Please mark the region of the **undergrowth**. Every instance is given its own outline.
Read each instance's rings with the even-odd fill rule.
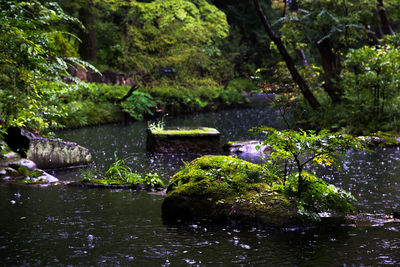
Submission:
[[[169,79],[162,79],[141,87],[133,92],[128,98],[121,102],[131,88],[127,86],[78,82],[70,84],[46,81],[40,85],[44,88],[42,98],[45,108],[40,112],[40,116],[35,118],[35,120],[29,119],[33,115],[25,110],[21,110],[19,116],[27,128],[44,134],[51,129],[78,127],[115,122],[122,121],[125,113],[135,120],[142,120],[146,117],[155,115],[155,111],[173,113],[192,112],[217,109],[222,106],[229,106],[246,103],[246,99],[243,94],[243,90],[252,90],[251,82],[243,80],[233,80],[227,88],[210,79],[205,78],[198,80],[180,82]]]
[[[82,182],[87,183],[99,183],[107,185],[143,185],[148,186],[152,188],[163,188],[164,184],[157,173],[148,173],[143,176],[140,174],[133,172],[131,168],[127,165],[125,160],[116,158],[115,159],[111,166],[106,170],[104,174],[100,174],[95,171],[91,169],[81,172]]]

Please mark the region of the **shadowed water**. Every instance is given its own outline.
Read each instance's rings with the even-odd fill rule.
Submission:
[[[0,188],[0,265],[37,266],[114,266],[118,265],[129,266],[223,266],[260,265],[265,266],[288,265],[371,265],[400,264],[400,225],[395,223],[379,224],[374,226],[323,228],[305,230],[270,231],[257,229],[238,229],[234,227],[206,225],[202,223],[171,225],[163,224],[160,211],[163,196],[144,192],[113,190],[71,188],[63,186],[36,187],[18,186],[1,183]],[[373,153],[349,152],[344,161],[343,171],[339,172],[334,170],[316,169],[328,181],[349,190],[358,198],[357,209],[370,213],[387,213],[400,208],[400,185],[399,150],[395,148],[380,149]],[[152,156],[145,153],[145,133],[146,123],[136,122],[129,125],[110,125],[59,132],[58,137],[77,142],[91,150],[96,160],[96,168],[103,169],[110,165],[115,155],[121,158],[128,157],[128,164],[136,171],[142,173],[157,171],[165,182],[183,166],[182,160],[189,161],[197,155],[174,155]],[[253,139],[247,130],[260,124],[277,127],[283,127],[274,111],[260,108],[253,108],[167,118],[167,126],[203,126],[214,127],[221,131],[223,141]],[[54,173],[64,180],[75,180],[79,173],[76,169]]]

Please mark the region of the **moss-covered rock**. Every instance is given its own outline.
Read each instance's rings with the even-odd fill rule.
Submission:
[[[163,128],[156,128],[148,129],[147,134],[147,151],[154,153],[213,153],[220,152],[221,149],[220,144],[220,132],[214,128],[200,127],[185,127]]]
[[[81,146],[73,142],[68,142],[56,139],[51,139],[42,137],[20,128],[15,127],[11,127],[7,130],[8,132],[5,138],[6,143],[10,146],[11,149],[19,153],[23,157],[25,157],[29,160],[34,161],[38,168],[45,169],[66,168],[64,167],[87,165],[91,164],[93,160],[92,156],[88,149]]]
[[[280,183],[279,178],[268,174],[261,166],[229,156],[204,156],[194,160],[186,165],[183,169],[174,175],[167,188],[167,194],[162,206],[162,213],[165,220],[185,219],[183,220],[204,219],[220,222],[227,222],[232,220],[247,224],[277,227],[298,226],[308,221],[308,218],[299,214],[296,201],[272,189],[273,184]]]

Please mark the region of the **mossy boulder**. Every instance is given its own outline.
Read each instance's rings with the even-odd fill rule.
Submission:
[[[64,168],[74,166],[90,165],[93,161],[92,156],[88,149],[81,146],[73,142],[68,142],[56,139],[51,139],[42,137],[20,128],[15,127],[11,127],[7,130],[7,134],[5,137],[5,141],[13,151],[18,152],[22,157],[35,162],[38,168],[45,169],[49,169]]]
[[[204,219],[219,222],[235,221],[243,224],[260,225],[266,227],[288,227],[304,225],[309,219],[299,214],[296,201],[272,189],[273,184],[280,183],[279,178],[267,173],[261,166],[230,156],[204,156],[194,160],[173,176],[167,188],[167,194],[162,206],[162,215],[165,220],[175,220],[179,219],[188,220]]]

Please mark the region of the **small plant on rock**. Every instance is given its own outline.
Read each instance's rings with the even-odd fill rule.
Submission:
[[[325,130],[318,132],[310,130],[306,131],[302,130],[295,131],[290,129],[279,131],[273,128],[267,127],[259,127],[252,129],[254,132],[266,134],[266,138],[262,145],[270,145],[273,150],[265,167],[280,165],[280,175],[284,176],[283,183],[276,185],[276,189],[283,192],[287,195],[297,199],[300,212],[314,216],[316,212],[329,211],[333,211],[343,213],[349,212],[353,208],[349,201],[355,199],[351,194],[325,182],[319,178],[305,170],[306,166],[313,165],[333,166],[340,169],[340,157],[346,154],[348,150],[367,150],[365,144],[358,138],[345,134],[335,133]],[[276,172],[276,166],[273,170]]]
[[[158,122],[148,122],[148,129],[152,132],[160,132],[164,130],[165,126],[165,117],[169,114],[165,114]]]
[[[133,172],[131,168],[126,165],[125,159],[119,159],[116,157],[114,161],[107,171],[102,175],[91,169],[81,172],[81,176],[83,177],[82,182],[87,183],[99,183],[105,185],[142,185],[147,186],[151,188],[163,188],[164,184],[157,173],[149,173],[143,178],[140,174]]]

